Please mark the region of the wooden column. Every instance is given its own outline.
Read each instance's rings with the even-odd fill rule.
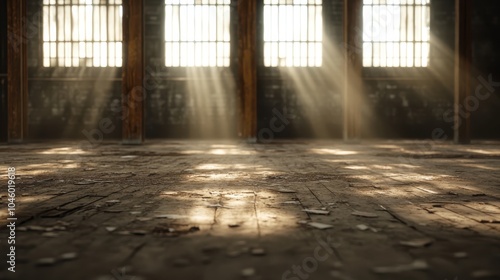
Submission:
[[[470,130],[470,113],[466,104],[471,95],[471,71],[472,51],[471,12],[472,0],[456,0],[455,52],[455,86],[454,103],[455,109],[454,142],[460,144],[469,144],[471,139]]]
[[[363,29],[362,13],[363,9],[362,0],[344,0],[344,30],[345,64],[344,97],[344,118],[343,137],[345,141],[355,140],[360,137],[360,102],[363,88],[362,83],[362,54],[360,50],[362,50],[362,37],[361,33]]]
[[[8,83],[7,89],[8,131],[8,142],[12,143],[21,142],[27,137],[27,115],[28,93],[27,70],[27,57],[26,24],[26,0],[8,0],[7,5],[7,43],[8,67],[7,65]]]
[[[239,109],[240,117],[239,134],[241,138],[251,141],[256,141],[257,125],[257,65],[256,60],[257,8],[257,0],[238,0],[239,35],[238,59],[239,63],[238,68],[238,78],[240,107]]]
[[[143,19],[144,15],[143,0],[124,0],[123,5],[123,70],[122,76],[123,78],[122,93],[123,115],[123,144],[141,144],[144,140],[144,108],[145,90],[143,85],[144,79],[144,26]]]

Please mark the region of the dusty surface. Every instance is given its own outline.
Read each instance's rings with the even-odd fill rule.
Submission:
[[[500,279],[500,143],[483,143],[467,146],[441,144],[431,145],[421,142],[371,142],[349,145],[338,142],[295,142],[265,145],[176,141],[172,142],[150,142],[142,146],[100,145],[90,149],[81,147],[75,142],[0,146],[1,193],[0,208],[2,269],[0,279],[219,279],[476,279]],[[10,165],[16,168],[16,273],[7,272],[7,169]],[[310,221],[331,225],[328,229],[312,228]],[[304,209],[327,211],[328,215],[306,213]]]

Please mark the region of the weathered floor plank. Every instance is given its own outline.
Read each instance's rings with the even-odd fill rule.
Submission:
[[[254,145],[231,142],[216,143],[188,141],[183,142],[159,141],[131,147],[107,143],[84,151],[74,142],[12,146],[0,145],[0,170],[16,166],[16,214],[18,221],[16,236],[16,274],[0,271],[0,279],[127,279],[132,276],[143,279],[240,279],[243,269],[252,268],[255,274],[247,279],[381,279],[468,279],[478,272],[491,274],[488,279],[498,279],[500,255],[500,206],[500,143],[474,144],[467,148],[445,144],[436,145],[424,152],[420,142],[396,141],[370,142],[360,145],[349,145],[338,142],[279,143],[266,145]],[[375,273],[376,268],[410,264],[416,260],[425,261],[427,268],[387,274]],[[425,246],[407,247],[399,242],[430,237],[433,241]],[[6,237],[6,211],[0,211],[1,234]],[[0,191],[0,207],[7,208],[8,200],[6,188]],[[303,209],[327,210],[329,215],[307,214]],[[309,226],[310,222],[328,224],[331,228],[322,230]],[[37,262],[44,258],[55,258],[56,263],[40,266]],[[75,252],[76,259],[62,261],[60,255]],[[2,255],[9,247],[4,239],[0,244]],[[0,175],[0,181],[6,182],[6,172]]]

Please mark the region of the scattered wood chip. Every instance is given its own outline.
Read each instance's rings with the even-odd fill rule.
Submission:
[[[42,234],[43,237],[47,237],[52,238],[57,237],[60,235],[54,232],[46,232]]]
[[[226,256],[233,258],[237,257],[241,255],[241,251],[240,250],[232,249],[234,250],[229,250],[226,252]]]
[[[119,231],[117,232],[116,233],[116,234],[121,235],[129,235],[132,233],[129,231]]]
[[[36,265],[41,266],[50,266],[55,264],[56,263],[56,259],[54,258],[41,258],[36,261]]]
[[[300,201],[284,201],[286,202],[282,202],[281,204],[288,205],[300,205]]]
[[[369,230],[367,229],[371,228],[363,224],[360,224],[356,226],[359,230],[364,231]]]
[[[224,207],[220,204],[211,204],[206,206],[209,208],[222,208]]]
[[[352,215],[361,217],[370,218],[374,218],[378,217],[378,215],[374,213],[359,211],[355,211],[351,213]]]
[[[139,211],[133,211],[129,213],[132,215],[139,215],[143,212]]]
[[[96,170],[96,168],[85,168],[84,171],[92,171]]]
[[[428,268],[429,267],[427,263],[428,262],[426,262],[422,260],[416,260],[409,264],[398,265],[394,266],[378,267],[373,268],[373,271],[376,273],[382,274],[397,273],[416,270],[424,270]]]
[[[431,208],[422,208],[428,212],[428,213],[433,214],[437,211],[436,210]]]
[[[240,227],[240,224],[229,224],[228,226],[231,228],[235,228]]]
[[[133,234],[136,235],[146,235],[147,233],[147,231],[143,230],[135,230],[130,232]]]
[[[329,215],[330,211],[324,210],[307,209],[305,209],[301,211],[311,214],[324,215]]]
[[[433,243],[434,241],[433,239],[427,238],[419,238],[415,239],[406,241],[400,241],[399,244],[410,247],[418,248],[427,246]]]
[[[453,255],[453,257],[458,258],[465,258],[469,255],[465,252],[455,252]]]
[[[126,156],[121,156],[122,159],[133,159],[139,157],[135,155],[124,155]]]
[[[176,191],[166,191],[161,194],[165,195],[176,195],[179,193]]]
[[[244,277],[249,277],[254,276],[256,271],[255,270],[254,268],[246,268],[241,271],[241,275]]]
[[[57,225],[51,228],[54,230],[61,231],[65,231],[67,228],[65,226]]]
[[[472,194],[473,198],[474,197],[486,196],[486,194],[482,193],[475,193],[477,194]]]
[[[262,256],[266,255],[266,253],[264,249],[262,248],[252,248],[254,249],[250,249],[252,250],[250,251],[252,255],[257,256]]]
[[[118,228],[116,227],[105,227],[105,228],[108,232],[112,232],[116,230]]]
[[[149,217],[138,217],[135,219],[142,222],[147,221],[149,221],[153,219]]]
[[[289,189],[285,188],[273,188],[275,189],[271,189],[269,190],[275,191],[281,193],[296,193],[296,191],[294,190]]]
[[[46,228],[41,226],[28,226],[27,228],[31,231],[46,231]]]
[[[297,221],[297,224],[302,224],[303,225],[308,224],[308,221],[304,220],[299,220],[301,221]]]
[[[68,252],[70,253],[65,253],[60,256],[59,258],[60,260],[67,261],[72,260],[77,258],[77,253],[73,252]]]
[[[189,217],[184,215],[170,214],[161,214],[159,215],[155,215],[155,218],[172,219],[178,219],[189,218]]]
[[[310,226],[321,230],[332,228],[333,228],[333,226],[328,224],[321,223],[315,222],[311,222],[307,224]]]
[[[473,272],[472,271],[471,277],[476,279],[485,278],[489,278],[493,277],[498,276],[498,274],[494,272],[487,270],[478,270]],[[497,279],[496,277],[495,279]]]

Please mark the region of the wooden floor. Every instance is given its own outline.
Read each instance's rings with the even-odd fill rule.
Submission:
[[[217,144],[206,142],[152,142],[140,146],[125,146],[108,143],[85,149],[77,142],[0,146],[1,193],[0,208],[2,269],[0,279],[112,279],[116,280],[145,279],[280,279],[285,280],[316,279],[500,279],[500,143],[484,142],[467,146],[421,142],[388,141],[347,144],[340,142],[288,142],[266,145],[257,145],[227,142]],[[5,262],[7,251],[7,167],[16,167],[16,273],[9,272]],[[317,229],[321,224],[330,225],[328,229]]]

